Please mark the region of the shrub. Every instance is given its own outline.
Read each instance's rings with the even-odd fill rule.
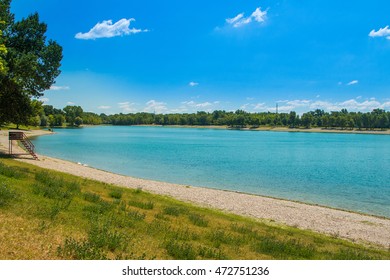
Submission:
[[[109,194],[109,195],[111,198],[120,199],[122,198],[123,191],[118,189],[114,190],[112,190]]]

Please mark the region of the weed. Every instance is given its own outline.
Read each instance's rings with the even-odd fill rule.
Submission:
[[[54,220],[61,211],[68,209],[69,206],[71,202],[70,198],[66,200],[58,200],[53,203],[43,204],[38,208],[38,216],[42,217],[43,218],[47,218],[51,220]]]
[[[84,200],[89,202],[96,203],[100,201],[101,201],[101,197],[97,194],[90,192],[87,192],[83,193]]]
[[[199,235],[198,235],[187,228],[183,229],[179,229],[173,230],[173,229],[169,231],[165,231],[165,236],[175,240],[179,240],[188,241],[195,240],[199,239]]]
[[[178,207],[174,206],[170,206],[172,207],[166,207],[163,209],[163,213],[169,215],[178,217],[176,216],[178,216],[182,213],[182,209]]]
[[[213,231],[212,230],[211,234],[209,234],[209,238],[213,243],[216,248],[218,248],[223,244],[235,245],[237,246],[243,243],[243,239],[235,236],[231,234],[231,233],[221,229],[217,229],[219,230]]]
[[[135,189],[134,192],[135,194],[139,194],[143,193],[143,191],[141,187],[139,187]]]
[[[195,225],[201,227],[206,227],[208,226],[208,222],[204,217],[204,216],[197,214],[190,214],[189,217],[190,222]]]
[[[142,209],[146,210],[150,210],[154,208],[154,203],[150,201],[146,202],[136,201],[130,201],[129,200],[128,205],[136,207]]]
[[[15,191],[11,189],[4,183],[3,182],[0,186],[0,207],[2,207],[8,205],[9,205],[10,201],[11,201],[17,197],[17,195]]]
[[[114,205],[109,202],[102,200],[101,200],[96,203],[92,205],[84,207],[84,210],[90,212],[94,214],[102,214],[111,211],[114,207]]]
[[[124,249],[123,247],[122,241],[124,240],[124,236],[123,235],[119,233],[114,231],[110,231],[108,227],[106,226],[98,226],[94,225],[88,234],[88,242],[92,244],[94,246],[98,248],[106,249],[110,251],[113,251],[117,249]]]
[[[51,199],[68,199],[72,197],[77,193],[80,192],[80,184],[74,181],[69,182],[60,177],[51,174],[45,171],[41,171],[36,173],[35,178],[38,182],[32,185],[35,194],[38,194]]]
[[[48,227],[49,226],[46,222],[46,221],[43,220],[39,222],[38,227],[38,232],[43,233]]]
[[[209,259],[226,260],[227,258],[227,256],[220,250],[215,249],[206,247],[204,246],[200,246],[198,250],[198,255],[202,257],[203,258]]]
[[[268,236],[264,236],[254,247],[255,251],[262,254],[267,254],[272,256],[278,259],[312,259],[316,251],[313,245],[307,245],[303,244],[297,240],[293,239],[289,240],[280,240],[276,237]]]
[[[66,259],[83,260],[104,260],[108,258],[101,248],[95,246],[89,242],[84,240],[80,242],[72,238],[67,238],[62,246],[57,247],[57,254],[61,257]]]
[[[117,199],[121,199],[123,194],[123,191],[118,189],[114,189],[116,190],[112,190],[109,194],[110,197],[113,198]]]
[[[140,221],[144,220],[146,215],[143,213],[138,212],[140,211],[128,211],[127,214],[127,216],[131,219],[135,221]]]
[[[153,216],[157,219],[164,220],[164,221],[168,221],[169,219],[168,217],[163,214],[163,213],[160,212],[158,213]]]
[[[146,229],[146,233],[150,235],[154,235],[164,233],[170,232],[171,231],[171,227],[168,223],[163,220],[154,220],[149,224],[148,224]]]
[[[245,235],[248,234],[253,234],[254,232],[252,227],[250,226],[244,225],[240,225],[236,223],[234,223],[231,225],[231,229],[234,231],[238,233],[245,234]]]
[[[0,175],[2,175],[6,177],[11,178],[20,179],[25,177],[23,173],[18,170],[19,169],[15,167],[11,167],[7,166],[0,162]]]
[[[109,216],[110,222],[113,228],[134,228],[134,220],[130,219],[125,215],[121,214],[120,215],[116,214],[114,214]]]
[[[191,244],[184,242],[178,242],[174,239],[170,239],[165,243],[164,247],[169,255],[174,258],[180,260],[195,260],[197,256],[197,252],[196,251]]]
[[[333,256],[333,259],[338,260],[372,260],[375,259],[364,252],[359,251],[351,249],[342,249]]]

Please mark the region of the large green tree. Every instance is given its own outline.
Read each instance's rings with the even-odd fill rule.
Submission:
[[[15,21],[13,15],[10,11],[11,0],[0,0],[0,19],[5,22],[2,26],[4,42],[7,52],[4,57],[8,72],[1,77],[0,84],[0,122],[13,122],[17,124],[27,124],[29,119],[33,116],[34,110],[31,98],[36,98],[42,96],[45,90],[48,90],[55,81],[55,79],[60,73],[60,68],[62,57],[62,47],[52,40],[47,40],[46,35],[47,25],[39,20],[39,15],[35,13],[19,21]]]

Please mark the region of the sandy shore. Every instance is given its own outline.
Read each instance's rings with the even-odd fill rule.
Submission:
[[[68,173],[82,177],[130,188],[141,188],[152,193],[170,196],[180,200],[233,213],[258,219],[265,219],[269,221],[323,233],[361,243],[371,243],[386,247],[390,247],[390,219],[387,219],[318,206],[283,200],[247,194],[196,187],[191,187],[175,184],[141,179],[119,175],[66,161],[39,155],[40,161],[33,160],[31,156],[24,153],[16,144],[13,151],[19,154],[16,159],[45,168]],[[0,152],[8,154],[8,131],[1,130],[0,135]],[[27,135],[34,136],[51,133],[42,131],[28,131]]]

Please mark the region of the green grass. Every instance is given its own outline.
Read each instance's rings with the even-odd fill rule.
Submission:
[[[264,221],[259,221],[192,205],[169,198],[148,193],[139,189],[126,189],[53,171],[46,170],[10,159],[0,158],[0,218],[1,222],[0,239],[0,259],[351,259],[390,259],[390,253],[388,249],[365,245],[360,245],[336,238]]]

